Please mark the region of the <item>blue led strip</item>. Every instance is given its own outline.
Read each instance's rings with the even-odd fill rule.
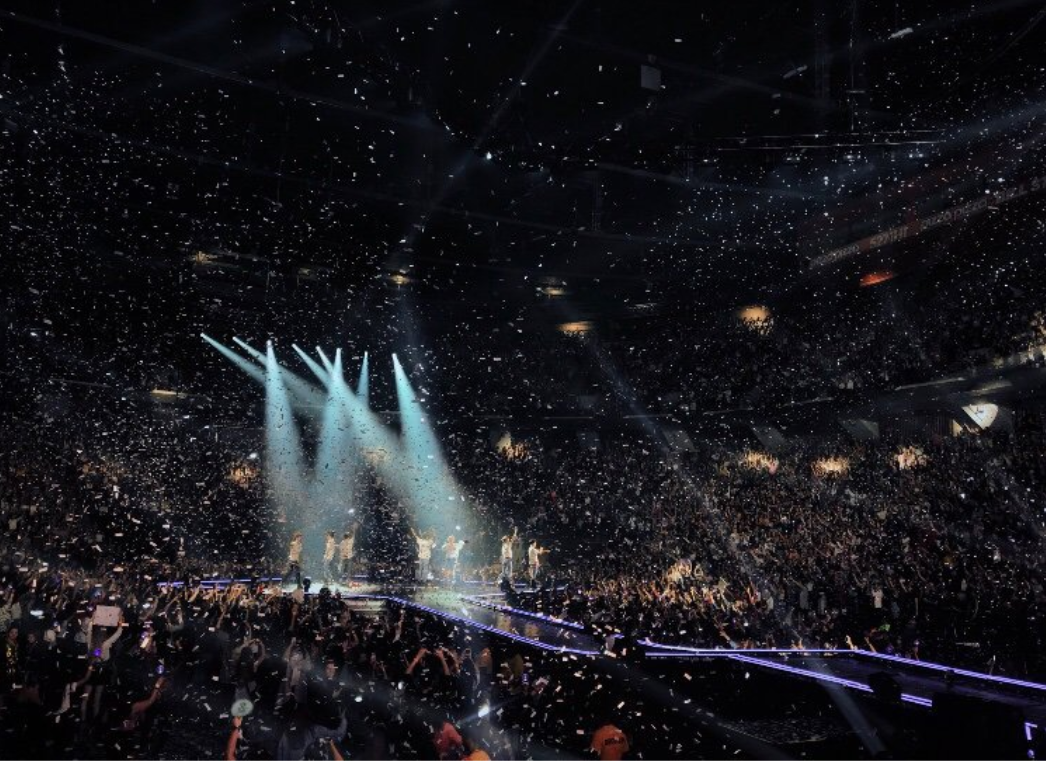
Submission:
[[[561,627],[577,630],[584,630],[584,625],[537,612],[526,610],[518,609],[502,604],[495,604],[477,599],[481,596],[461,596],[462,600],[471,605],[539,620],[557,625]]]
[[[819,654],[865,657],[900,663],[915,667],[951,673],[979,680],[1009,685],[1039,691],[1046,691],[1046,685],[1034,682],[977,672],[926,661],[921,661],[913,659],[859,649],[708,649],[660,644],[645,638],[640,644],[665,651],[673,651],[698,655],[739,651],[746,654],[794,655]]]
[[[737,654],[733,654],[729,657],[734,660],[759,666],[765,666],[769,668],[836,684],[869,693],[873,693],[871,687],[859,682],[811,670],[804,669],[782,664],[769,663],[763,660]],[[923,697],[902,693],[901,697],[904,701],[926,707],[932,707],[932,700]]]
[[[873,693],[872,689],[863,683],[831,675],[778,663],[774,663],[740,654],[735,651],[729,651],[721,650],[698,654],[683,654],[676,652],[654,652],[646,654],[649,658],[662,659],[677,659],[681,657],[700,658],[724,658],[744,663],[814,679],[821,682],[826,682],[867,693]],[[901,699],[906,702],[925,707],[932,707],[932,700],[911,694],[902,694]]]

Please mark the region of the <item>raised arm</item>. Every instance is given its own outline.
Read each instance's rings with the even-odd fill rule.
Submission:
[[[341,753],[336,743],[333,739],[329,739],[329,743],[331,751],[332,759],[336,762],[340,762],[344,760],[344,758]]]
[[[444,676],[450,676],[451,672],[446,657],[442,648],[437,648],[435,653],[441,664],[442,669]]]
[[[406,675],[412,675],[414,670],[428,652],[423,646],[418,651],[409,665],[406,670]]]
[[[224,759],[230,762],[236,761],[236,751],[239,740],[241,736],[241,731],[240,727],[243,719],[239,717],[234,717],[230,734],[227,740]]]
[[[283,659],[285,662],[289,662],[292,651],[296,642],[297,638],[292,636],[283,654]]]
[[[121,617],[121,620],[115,632],[108,638],[104,640],[101,647],[103,655],[107,660],[109,652],[112,645],[119,639],[122,634],[126,624]]]

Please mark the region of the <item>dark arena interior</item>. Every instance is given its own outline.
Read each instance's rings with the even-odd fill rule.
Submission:
[[[739,0],[735,2],[554,0],[0,0],[0,757],[8,759],[601,759],[1046,759],[1046,4],[1041,0]]]

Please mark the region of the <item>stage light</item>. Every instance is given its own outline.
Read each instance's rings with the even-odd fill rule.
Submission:
[[[357,396],[365,406],[368,404],[369,388],[369,356],[367,352],[364,352],[360,373],[357,385]]]
[[[266,360],[266,355],[248,344],[244,341],[234,336],[233,341],[255,359],[260,362],[264,363]],[[267,343],[267,349],[272,347],[271,341]]]
[[[297,528],[310,525],[302,511],[308,510],[304,480],[303,461],[300,437],[281,368],[277,362],[275,353],[270,345],[266,355],[265,381],[266,385],[265,422],[265,474],[277,507],[287,515],[292,527]],[[317,557],[313,548],[308,557]]]
[[[777,472],[779,464],[777,459],[764,453],[753,451],[748,451],[743,456],[741,460],[742,465],[752,470],[761,470],[766,471],[772,474]]]
[[[258,366],[242,357],[230,349],[205,334],[201,333],[201,337],[254,380],[265,385],[266,380],[264,371]]]
[[[332,368],[332,363],[323,351],[318,345],[316,349],[318,355],[327,371],[330,372]]]
[[[450,508],[448,504],[463,499],[462,492],[445,461],[435,432],[397,356],[393,353],[394,376],[401,423],[401,442],[399,463],[405,474],[411,474],[407,487],[416,520],[421,527],[435,527],[438,533],[446,534],[451,526],[467,525],[458,511]]]
[[[862,276],[860,280],[860,286],[865,287],[873,286],[890,280],[895,277],[895,273],[888,270],[878,271],[868,273]]]
[[[292,344],[292,347],[318,379],[327,387],[330,382],[330,371],[324,369],[309,356],[306,352],[296,345]]]
[[[813,465],[814,472],[820,475],[842,475],[849,471],[850,464],[849,459],[840,457],[827,457],[817,460]]]
[[[976,403],[963,406],[963,410],[977,425],[982,430],[990,428],[998,416],[999,409],[998,405],[991,403]]]
[[[740,321],[746,326],[753,329],[757,329],[772,326],[772,316],[768,308],[762,305],[750,305],[739,310],[737,314]]]
[[[352,483],[356,464],[356,454],[359,448],[352,440],[353,431],[337,391],[342,384],[342,352],[337,349],[331,373],[327,401],[324,409],[310,494],[317,512],[316,521],[324,530],[337,528],[345,523],[341,514],[346,507],[346,503],[351,501],[352,493],[345,485]]]
[[[587,335],[593,328],[591,321],[585,320],[574,321],[562,323],[556,326],[561,333],[569,335]]]
[[[922,448],[914,444],[913,446],[903,447],[899,450],[896,456],[897,465],[900,470],[910,470],[923,466],[928,462],[928,458]]]
[[[150,391],[150,395],[158,402],[169,402],[182,399],[186,399],[190,396],[185,393],[171,390],[161,389],[154,389]]]
[[[266,388],[266,446],[263,472],[270,487],[273,501],[301,526],[311,528],[306,536],[307,554],[313,558],[322,556],[322,526],[315,526],[318,521],[344,522],[344,501],[334,499],[345,479],[317,476],[314,468],[311,480],[305,470],[300,437],[294,415],[296,411],[313,419],[320,415],[321,431],[326,420],[327,441],[334,440],[318,458],[320,463],[337,463],[337,472],[343,477],[351,472],[352,458],[358,453],[374,465],[396,498],[414,505],[420,493],[415,489],[414,474],[405,465],[408,459],[394,432],[375,415],[346,385],[341,372],[330,373],[327,394],[277,363],[271,345],[264,357],[264,370],[202,333],[202,338]],[[312,514],[309,521],[300,521],[299,511],[313,502],[328,509],[326,520]],[[334,367],[317,346],[322,360],[334,371]],[[246,351],[257,352],[244,342],[237,341]],[[336,357],[340,367],[340,352]]]

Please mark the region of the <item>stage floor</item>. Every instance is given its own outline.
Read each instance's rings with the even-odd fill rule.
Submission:
[[[335,583],[325,585],[334,594],[350,599],[390,601],[452,620],[468,626],[549,651],[561,651],[586,655],[600,654],[602,643],[576,626],[518,612],[507,611],[497,606],[480,603],[486,599],[496,602],[502,598],[494,586],[482,583],[462,583],[456,587],[400,585],[382,585],[366,582],[355,582],[350,585]],[[294,592],[294,585],[283,585],[284,593]]]

